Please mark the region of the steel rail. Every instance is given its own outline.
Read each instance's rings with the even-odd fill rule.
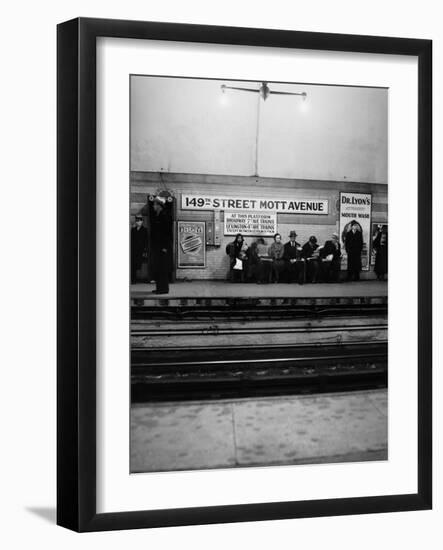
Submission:
[[[249,350],[252,348],[243,344],[232,345],[202,346],[186,346],[162,348],[153,348],[132,346],[130,351],[135,352],[157,353],[159,352],[163,353],[187,351],[196,351],[196,352],[232,349],[238,350]],[[277,344],[254,345],[254,350],[278,349],[285,348],[294,348],[307,347],[306,343],[293,343],[295,344],[286,343],[282,345],[281,343],[275,343]],[[361,341],[347,342],[341,345],[348,347],[351,346],[355,346],[369,345],[367,340]],[[317,343],[313,343],[308,347],[315,348],[321,348],[334,346],[334,343],[328,342]],[[378,340],[375,345],[387,346],[387,340]]]
[[[367,361],[374,358],[386,358],[386,351],[370,352],[363,354],[347,354],[335,355],[291,357],[283,358],[265,358],[243,359],[210,360],[194,361],[184,361],[139,363],[132,365],[132,369],[137,368],[144,368],[148,367],[153,368],[165,367],[184,368],[222,365],[227,366],[233,365],[266,364],[297,363],[304,363],[325,361],[336,362],[354,360],[358,360]]]
[[[340,330],[352,331],[365,330],[383,330],[388,328],[387,324],[381,325],[367,325],[349,326],[345,327],[341,326],[325,327],[290,327],[286,328],[282,327],[244,328],[243,327],[225,328],[220,328],[216,326],[198,329],[180,329],[172,331],[163,329],[141,330],[135,329],[130,331],[132,336],[171,336],[186,335],[190,336],[195,335],[213,335],[236,334],[258,334],[277,333],[281,334],[286,333],[301,333],[324,332],[332,332]]]

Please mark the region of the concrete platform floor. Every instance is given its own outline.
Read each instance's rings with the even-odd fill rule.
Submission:
[[[337,284],[328,284],[324,283],[303,285],[282,283],[278,284],[232,283],[225,281],[209,281],[177,282],[170,285],[169,293],[161,298],[230,298],[235,297],[248,298],[261,297],[282,298],[291,297],[295,298],[326,297],[387,296],[388,290],[388,285],[387,281],[368,280],[356,282],[345,282]],[[151,292],[155,289],[155,284],[136,284],[131,286],[131,296],[157,299],[159,297]]]
[[[303,464],[379,460],[387,460],[387,390],[366,391],[302,396],[287,396],[211,401],[144,404],[133,405],[131,412],[131,472],[164,471],[275,465]]]

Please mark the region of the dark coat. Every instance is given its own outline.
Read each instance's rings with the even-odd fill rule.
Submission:
[[[353,232],[349,231],[346,235],[345,240],[345,247],[348,257],[348,270],[360,271],[362,267],[361,260],[361,254],[363,247],[363,240],[362,235],[360,231]]]
[[[320,257],[323,259],[327,257],[328,255],[332,254],[333,256],[332,262],[334,263],[338,263],[340,262],[341,254],[341,248],[339,242],[336,247],[332,240],[328,240],[320,251]]]
[[[257,243],[252,243],[247,252],[247,256],[249,264],[251,265],[255,265],[259,263],[260,262],[260,258],[258,254]]]
[[[172,244],[173,240],[171,219],[169,215],[165,210],[161,210],[158,214],[154,213],[152,214],[150,227],[151,231],[151,239],[150,241],[152,249],[152,273],[156,283],[156,288],[157,292],[166,293],[169,289],[169,275],[171,270],[172,258]]]
[[[131,258],[133,265],[136,269],[140,269],[142,262],[143,257],[143,253],[147,250],[148,242],[148,236],[147,229],[143,226],[138,229],[134,226],[131,230]]]
[[[226,248],[226,253],[229,255],[230,259],[230,266],[231,268],[235,265],[237,257],[238,259],[243,245],[243,242],[233,241],[227,245]]]
[[[304,259],[311,258],[316,250],[317,250],[318,246],[317,244],[313,245],[308,241],[303,245],[301,255]]]
[[[387,233],[383,234],[380,231],[375,238],[373,242],[373,247],[376,251],[375,263],[374,270],[378,275],[383,275],[388,273],[388,237]]]
[[[172,243],[172,224],[169,215],[163,210],[157,214],[153,213],[151,220],[151,243],[154,253],[155,253],[163,249],[168,249],[168,253]]]
[[[294,246],[292,246],[292,244],[289,240],[284,246],[284,250],[283,259],[288,262],[292,259],[300,259],[301,257],[300,245],[298,242],[294,242]]]

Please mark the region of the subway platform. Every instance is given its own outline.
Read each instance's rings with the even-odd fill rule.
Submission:
[[[348,462],[357,462],[388,459],[387,424],[388,404],[386,388],[366,391],[312,395],[302,395],[208,401],[150,403],[133,405],[131,411],[131,473],[240,467]]]
[[[260,300],[261,305],[279,305],[289,302],[301,305],[306,302],[327,303],[387,303],[388,281],[367,280],[356,282],[305,284],[275,284],[233,283],[225,281],[199,281],[189,282],[177,282],[170,285],[168,294],[160,295],[154,294],[155,284],[131,284],[131,305],[149,305],[153,306],[178,305],[218,305],[229,300]]]

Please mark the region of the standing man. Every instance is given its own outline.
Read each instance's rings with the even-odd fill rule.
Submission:
[[[373,237],[373,249],[376,251],[374,272],[376,272],[377,278],[379,280],[384,280],[385,276],[388,272],[388,240],[387,225],[383,225],[379,224],[377,228],[377,232]]]
[[[172,242],[171,227],[171,222],[167,213],[165,212],[164,207],[166,200],[160,196],[154,198],[153,207],[154,211],[151,222],[151,235],[152,257],[154,278],[156,282],[156,289],[152,293],[161,294],[167,294],[169,291],[169,248]]]
[[[289,236],[290,240],[284,246],[284,252],[283,257],[286,263],[287,278],[287,282],[290,283],[298,281],[299,284],[303,284],[304,280],[304,268],[305,262],[301,258],[301,252],[302,250],[300,244],[295,240],[297,236],[295,231],[291,229]]]
[[[135,215],[135,224],[131,230],[131,284],[135,284],[137,282],[136,271],[142,267],[143,257],[146,255],[148,243],[148,235],[147,230],[143,225],[143,219],[141,215]]]
[[[345,248],[348,257],[347,272],[347,281],[360,281],[360,272],[362,268],[361,255],[363,247],[363,241],[362,234],[357,223],[353,221],[351,224],[351,228],[345,237]]]

